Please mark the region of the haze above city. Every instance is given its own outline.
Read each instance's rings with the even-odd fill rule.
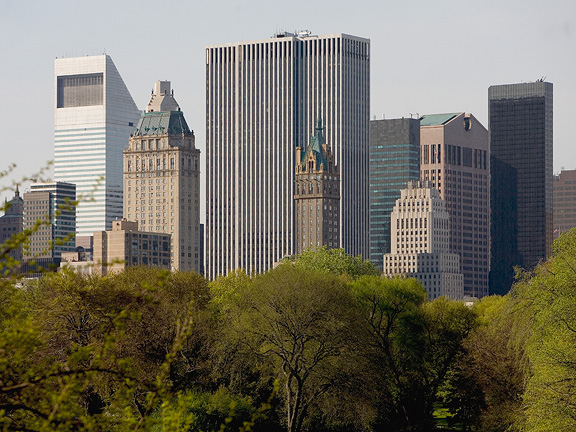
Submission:
[[[139,108],[145,109],[155,80],[170,80],[177,100],[196,136],[196,145],[205,155],[205,46],[214,44],[267,38],[279,31],[308,30],[317,35],[343,33],[369,38],[371,42],[371,118],[396,118],[447,112],[470,112],[488,128],[487,95],[489,85],[533,81],[544,78],[554,84],[554,172],[576,168],[576,153],[572,123],[576,107],[576,4],[573,0],[464,2],[452,0],[437,2],[417,1],[407,2],[343,1],[339,0],[310,2],[220,1],[195,3],[178,0],[162,3],[147,0],[118,2],[106,0],[97,2],[71,1],[2,1],[0,37],[4,62],[0,73],[4,87],[1,113],[4,126],[0,171],[13,162],[19,166],[9,179],[0,179],[1,186],[36,171],[54,156],[54,58],[106,54],[111,56]]]

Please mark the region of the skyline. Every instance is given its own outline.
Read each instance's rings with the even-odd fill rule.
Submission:
[[[165,15],[152,1],[116,3],[104,1],[87,17],[83,3],[65,0],[54,4],[35,1],[31,3],[8,1],[3,10],[2,47],[8,64],[1,70],[5,87],[3,117],[11,127],[5,129],[2,171],[13,161],[19,166],[10,181],[32,173],[54,156],[54,57],[107,53],[114,61],[139,109],[145,109],[153,84],[158,80],[170,80],[190,126],[194,130],[198,147],[205,157],[205,85],[204,48],[209,45],[268,38],[277,31],[309,30],[316,35],[343,33],[371,39],[371,119],[409,117],[410,113],[419,115],[461,111],[470,112],[488,128],[488,86],[533,81],[544,77],[555,85],[554,110],[554,173],[562,168],[576,169],[576,153],[572,149],[571,116],[576,110],[575,56],[570,55],[576,46],[576,3],[566,0],[554,1],[552,8],[543,2],[512,1],[502,4],[492,0],[466,9],[461,2],[446,1],[441,8],[421,2],[405,4],[377,5],[361,0],[350,10],[343,1],[279,4],[273,8],[261,1],[242,2],[222,1],[197,6],[178,1]],[[1,178],[0,185],[9,183]],[[10,199],[12,194],[1,195]]]

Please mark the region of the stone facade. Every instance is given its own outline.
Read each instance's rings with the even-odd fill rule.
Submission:
[[[490,169],[488,139],[488,131],[473,115],[461,112],[444,114],[426,115],[421,118],[420,140],[421,144],[421,179],[429,182],[438,189],[449,213],[451,226],[450,251],[459,255],[464,279],[464,292],[466,296],[479,298],[488,295],[489,271],[489,183]]]
[[[562,170],[560,174],[554,177],[554,184],[554,238],[558,238],[563,233],[567,232],[576,227],[576,170]]]
[[[295,193],[296,223],[295,253],[299,254],[308,248],[314,249],[324,246],[331,248],[339,247],[339,210],[340,195],[339,191],[340,179],[339,172],[322,132],[324,128],[319,119],[315,135],[311,137],[309,144],[305,152],[299,146],[296,151]]]
[[[170,269],[170,234],[147,232],[138,231],[138,222],[124,220],[114,221],[111,231],[94,232],[94,273],[100,275],[121,271],[127,267],[140,265]]]
[[[172,243],[171,247],[172,253],[171,265],[174,270],[187,271],[191,270],[200,271],[202,250],[200,237],[199,204],[200,185],[199,172],[200,151],[196,149],[194,133],[188,127],[183,115],[170,90],[170,81],[161,81],[156,83],[154,93],[146,111],[142,115],[135,131],[131,134],[128,147],[124,152],[124,218],[137,221],[143,231],[171,234]]]
[[[384,274],[389,276],[404,275],[417,278],[421,281],[430,299],[444,296],[455,299],[463,299],[463,276],[460,270],[460,259],[458,255],[450,252],[450,218],[443,201],[438,190],[432,187],[430,182],[412,182],[408,182],[408,188],[401,191],[401,197],[397,201],[391,216],[391,253],[385,255],[383,260]]]
[[[23,230],[23,214],[24,206],[22,197],[20,197],[19,189],[17,188],[13,199],[4,203],[5,214],[0,217],[0,255],[1,253],[3,258],[5,253],[15,261],[21,262],[22,258],[22,248],[20,247],[14,248],[12,245],[5,243],[10,241],[14,235],[21,233]]]

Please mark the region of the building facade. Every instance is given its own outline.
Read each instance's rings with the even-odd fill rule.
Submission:
[[[370,175],[369,179],[370,193],[370,261],[382,270],[382,256],[391,251],[391,244],[390,215],[398,198],[400,198],[400,191],[404,189],[409,181],[417,181],[420,177],[420,119],[386,119],[370,121]]]
[[[202,250],[199,214],[200,175],[199,166],[200,151],[195,147],[195,136],[188,126],[181,110],[173,96],[169,81],[157,81],[151,100],[130,137],[128,146],[124,153],[124,217],[129,220],[136,220],[143,231],[171,234],[172,269],[183,271],[200,271]]]
[[[210,46],[206,48],[206,135],[207,139],[206,272],[209,279],[239,268],[261,273],[295,250],[295,232],[294,185],[297,147],[304,148],[319,116],[323,119],[326,127],[326,140],[340,170],[340,217],[339,236],[340,244],[349,253],[367,256],[369,227],[368,206],[370,44],[369,40],[343,34],[315,36],[306,31],[297,34],[281,33],[269,39]]]
[[[111,229],[112,221],[122,217],[122,152],[127,144],[129,136],[139,119],[140,113],[110,57],[105,55],[71,58],[59,58],[55,60],[55,131],[54,174],[55,180],[76,184],[79,201],[77,212],[77,237],[91,236],[94,231]]]
[[[430,182],[409,181],[406,189],[401,190],[401,197],[397,200],[391,215],[391,253],[383,255],[383,273],[388,276],[403,275],[419,279],[426,291],[429,299],[445,296],[454,299],[462,299],[464,294],[463,276],[460,270],[460,258],[458,254],[450,253],[450,216],[447,210],[438,190],[432,187]]]
[[[138,231],[138,222],[124,220],[113,221],[112,230],[108,231],[94,232],[94,274],[105,275],[109,273],[123,271],[126,267],[139,265],[171,269],[170,234]]]
[[[75,248],[76,216],[76,188],[74,184],[62,182],[40,183],[31,185],[29,191],[23,195],[23,224],[24,230],[29,229],[33,231],[23,249],[23,259],[25,266],[25,270],[34,273],[39,273],[40,268],[54,270],[60,265],[61,254],[65,252],[73,252]]]
[[[315,135],[311,137],[310,142],[304,152],[299,146],[296,150],[295,194],[294,196],[296,211],[296,244],[295,253],[299,254],[309,248],[313,249],[322,247],[333,248],[339,246],[339,228],[340,176],[332,154],[324,139],[322,123],[319,119]]]
[[[553,232],[553,84],[545,82],[526,83],[490,86],[489,91],[489,122],[491,158],[491,219],[490,223],[491,237],[491,259],[490,290],[491,294],[506,294],[514,281],[514,266],[531,268],[550,253]]]
[[[576,170],[562,170],[559,175],[554,177],[553,188],[553,210],[554,232],[554,239],[576,227]]]
[[[2,266],[6,266],[8,256],[13,260],[12,265],[8,266],[13,268],[19,264],[22,260],[22,250],[21,246],[11,243],[13,236],[23,232],[23,212],[24,208],[23,199],[20,195],[19,189],[17,186],[13,199],[5,202],[3,207],[5,214],[0,217],[0,260],[2,263],[1,270],[10,270],[7,268],[3,269]]]
[[[490,167],[489,162],[488,131],[473,115],[464,113],[450,113],[422,116],[420,124],[421,128],[421,176],[422,180],[431,182],[432,186],[438,189],[450,216],[451,233],[450,240],[450,252],[460,255],[461,270],[464,277],[464,292],[466,296],[479,298],[488,295],[489,277],[489,180]]]

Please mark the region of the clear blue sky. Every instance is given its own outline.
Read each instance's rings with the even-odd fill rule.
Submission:
[[[334,0],[277,2],[260,0],[166,1],[0,0],[0,43],[2,95],[0,101],[1,136],[0,171],[13,161],[19,166],[13,178],[35,171],[53,156],[54,57],[107,53],[111,56],[138,106],[143,109],[148,102],[153,83],[161,79],[170,81],[190,127],[195,131],[197,146],[204,151],[204,108],[205,104],[204,47],[212,44],[265,38],[280,30],[310,30],[314,34],[346,33],[369,38],[371,42],[371,117],[399,118],[413,113],[426,114],[462,111],[471,112],[487,127],[487,90],[490,85],[531,81],[544,77],[554,84],[554,170],[576,169],[576,141],[572,126],[576,115],[576,0],[488,0],[474,1],[450,0],[374,1],[360,0],[352,1]]]

